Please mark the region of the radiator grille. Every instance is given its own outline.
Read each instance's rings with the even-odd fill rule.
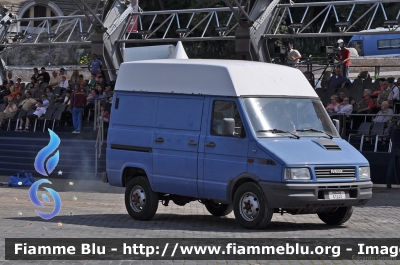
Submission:
[[[317,178],[323,179],[326,178],[355,178],[355,168],[315,168],[316,179]]]

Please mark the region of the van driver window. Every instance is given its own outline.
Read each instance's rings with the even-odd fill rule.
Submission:
[[[363,53],[363,42],[361,41],[353,41],[349,43],[349,48],[355,48],[359,56],[360,54],[360,57]]]
[[[233,118],[235,121],[235,132],[237,135],[237,137],[244,137],[244,130],[242,127],[242,123],[240,115],[235,101],[220,100],[216,100],[213,104],[213,110],[211,134],[216,135],[222,136],[223,118]]]

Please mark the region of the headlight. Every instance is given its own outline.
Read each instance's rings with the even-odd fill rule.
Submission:
[[[285,174],[284,178],[287,180],[307,180],[311,179],[310,172],[308,168],[286,168],[285,170]]]
[[[359,167],[359,178],[362,179],[366,179],[370,178],[370,167]]]

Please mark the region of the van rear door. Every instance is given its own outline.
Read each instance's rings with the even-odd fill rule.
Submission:
[[[160,96],[158,107],[154,137],[153,154],[153,190],[159,192],[194,197],[198,196],[197,186],[198,174],[197,176],[198,166],[198,146],[204,102],[204,97],[200,96],[166,96]]]

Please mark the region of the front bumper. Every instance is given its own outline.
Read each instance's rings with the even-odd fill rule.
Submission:
[[[270,208],[287,208],[296,209],[322,207],[343,207],[359,205],[363,205],[368,202],[368,200],[372,198],[372,191],[373,183],[370,181],[361,182],[343,183],[276,183],[259,181],[259,184],[263,190]],[[329,199],[328,194],[329,191],[344,191],[346,195],[346,199]]]

